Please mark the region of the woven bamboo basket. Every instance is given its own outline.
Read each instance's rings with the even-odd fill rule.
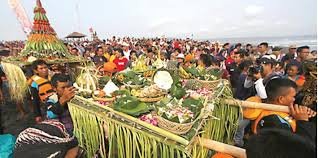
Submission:
[[[204,114],[203,109],[205,109],[206,106],[208,101],[208,97],[206,97],[204,102],[204,106],[199,115],[194,121],[187,123],[179,123],[173,122],[160,116],[156,115],[154,115],[158,122],[158,126],[161,128],[171,132],[175,134],[186,134],[192,127],[195,123],[197,121],[201,118],[202,118]]]
[[[194,125],[195,121],[189,123],[185,123],[183,124],[170,121],[160,116],[155,116],[155,118],[156,118],[158,122],[158,126],[161,128],[171,132],[175,134],[184,134],[188,132],[192,127]]]
[[[97,97],[93,95],[92,94],[92,98],[96,101],[100,101],[109,102],[113,102],[116,98],[115,97],[109,98],[103,98]]]
[[[226,84],[230,83],[227,81],[229,80],[221,79],[213,81],[209,81],[196,79],[196,81],[198,81],[204,89],[205,88],[212,90],[216,89],[221,82],[224,82]]]
[[[153,102],[157,102],[163,99],[165,96],[159,96],[161,97],[151,98],[138,98],[138,100],[141,100],[139,101],[149,103]]]

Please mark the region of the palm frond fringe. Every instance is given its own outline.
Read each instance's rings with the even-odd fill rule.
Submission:
[[[113,157],[125,158],[129,157],[148,158],[156,158],[160,157],[165,158],[183,158],[187,157],[200,158],[205,158],[215,153],[204,148],[194,139],[198,136],[229,144],[231,144],[238,124],[238,120],[241,114],[240,108],[226,104],[223,100],[218,98],[225,98],[231,95],[228,87],[222,87],[220,93],[216,99],[212,100],[214,107],[212,114],[209,117],[199,120],[187,134],[179,136],[167,131],[151,125],[138,119],[120,112],[116,111],[109,107],[101,106],[97,103],[77,96],[68,104],[74,125],[74,134],[78,139],[80,146],[86,149],[88,158],[92,158],[98,150],[102,157]]]

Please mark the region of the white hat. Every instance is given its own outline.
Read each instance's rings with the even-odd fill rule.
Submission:
[[[178,54],[176,58],[180,58],[184,59],[185,58],[184,54]]]
[[[122,45],[128,47],[130,45],[128,43],[124,42],[123,41]]]
[[[297,48],[296,44],[292,44],[288,46],[290,47],[288,48]]]

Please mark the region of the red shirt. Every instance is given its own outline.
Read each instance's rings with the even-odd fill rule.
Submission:
[[[117,71],[121,71],[125,69],[128,62],[128,59],[124,58],[121,59],[117,58],[115,59],[114,59],[113,63],[115,63],[117,67]]]
[[[173,44],[173,46],[176,50],[177,48],[180,49],[181,48],[179,44],[181,44],[177,41],[176,40]]]
[[[230,66],[233,62],[234,64],[234,59],[233,59],[230,57],[228,57],[225,62],[226,68],[229,64]]]

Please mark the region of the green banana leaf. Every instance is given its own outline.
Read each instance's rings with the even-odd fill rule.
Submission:
[[[118,98],[114,104],[113,105],[114,109],[121,112],[131,115],[136,117],[144,113],[146,113],[153,109],[145,103],[141,102],[135,97],[131,96],[129,96],[123,97],[125,96]]]
[[[187,72],[192,74],[193,76],[198,77],[200,76],[200,73],[197,68],[193,67],[190,67],[185,69]]]

